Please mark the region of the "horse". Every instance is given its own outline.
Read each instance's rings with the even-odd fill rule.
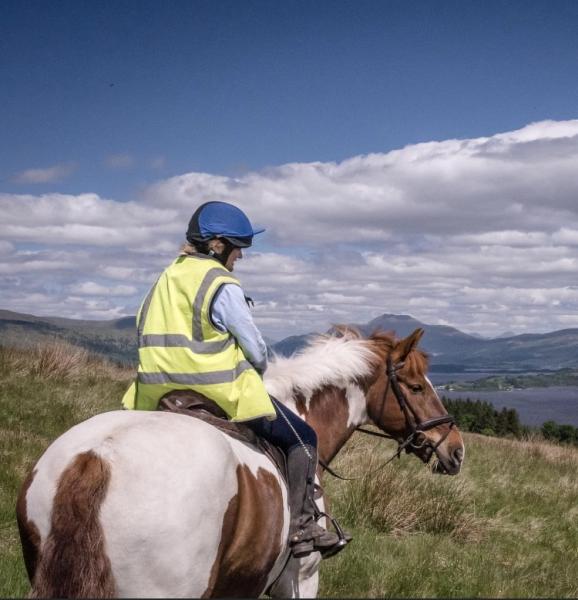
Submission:
[[[171,412],[118,410],[99,414],[77,425],[56,439],[38,460],[22,486],[16,507],[24,561],[32,587],[31,597],[257,597],[265,593],[273,597],[316,597],[321,556],[317,551],[302,559],[291,558],[288,543],[289,515],[286,483],[268,456],[255,447],[234,439],[202,420]],[[462,437],[427,377],[427,355],[416,346],[424,331],[419,328],[403,340],[381,331],[366,338],[344,325],[331,334],[321,336],[291,358],[277,357],[271,361],[265,381],[269,392],[305,419],[318,434],[320,464],[328,465],[360,425],[371,424],[398,441],[400,446],[426,463],[434,455],[436,472],[457,475],[465,457]]]

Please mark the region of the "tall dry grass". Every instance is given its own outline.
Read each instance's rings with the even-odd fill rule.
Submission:
[[[321,574],[321,595],[338,597],[479,597],[483,598],[522,597],[578,597],[578,477],[578,449],[551,443],[537,437],[525,440],[501,439],[465,433],[466,455],[462,472],[456,477],[434,475],[413,457],[405,456],[381,469],[377,468],[394,452],[394,445],[355,436],[339,456],[334,467],[344,475],[361,477],[355,481],[341,482],[326,478],[324,483],[332,511],[355,536],[347,549],[323,567]]]
[[[31,377],[49,380],[57,379],[67,381],[99,377],[115,380],[126,379],[132,371],[128,368],[119,366],[89,353],[86,349],[55,338],[51,341],[36,345],[28,349],[0,347],[0,369],[14,377]]]
[[[409,457],[405,458],[404,470],[401,478],[395,461],[386,465],[382,448],[379,453],[372,452],[373,441],[354,439],[339,459],[340,467],[347,472],[358,475],[358,479],[339,485],[332,481],[331,489],[335,492],[332,500],[338,507],[340,516],[354,527],[367,527],[377,532],[399,536],[416,533],[442,534],[469,540],[480,538],[483,529],[475,515],[468,500],[471,491],[468,483],[465,479],[446,477],[433,474],[430,468]],[[394,444],[388,444],[393,455]]]

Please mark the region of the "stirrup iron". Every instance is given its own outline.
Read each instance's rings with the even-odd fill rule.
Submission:
[[[344,531],[336,519],[330,515],[317,509],[316,514],[316,521],[323,517],[324,517],[330,521],[335,531],[339,538],[339,540],[333,547],[329,548],[321,553],[323,559],[329,558],[335,555],[345,548],[345,546],[352,540],[350,536],[348,540]]]

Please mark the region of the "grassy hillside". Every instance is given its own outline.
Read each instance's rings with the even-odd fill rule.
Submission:
[[[55,341],[68,343],[85,349],[93,353],[122,364],[134,364],[137,357],[137,344],[135,322],[135,317],[129,317],[105,321],[96,321],[69,319],[54,317],[38,317],[31,315],[4,310],[0,310],[0,346],[9,347],[29,348],[39,344],[50,344]]]
[[[362,475],[359,481],[339,482],[326,477],[325,486],[333,511],[354,534],[355,539],[345,551],[322,565],[320,596],[333,597],[578,597],[578,477],[578,450],[537,440],[520,442],[468,434],[465,465],[461,475],[453,478],[434,475],[414,458],[407,456],[372,474],[393,449],[391,445],[356,434],[334,465],[339,471],[351,475]],[[91,358],[86,352],[60,344],[26,353],[0,348],[0,597],[21,597],[27,594],[28,585],[20,554],[14,511],[16,494],[28,468],[55,437],[79,421],[101,411],[115,409],[132,373]]]

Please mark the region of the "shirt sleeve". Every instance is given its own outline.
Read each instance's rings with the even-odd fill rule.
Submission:
[[[255,368],[261,374],[267,369],[267,347],[261,335],[254,322],[241,287],[234,284],[224,284],[217,292],[211,307],[211,318],[215,326],[222,331],[228,331],[235,337],[247,359]]]

